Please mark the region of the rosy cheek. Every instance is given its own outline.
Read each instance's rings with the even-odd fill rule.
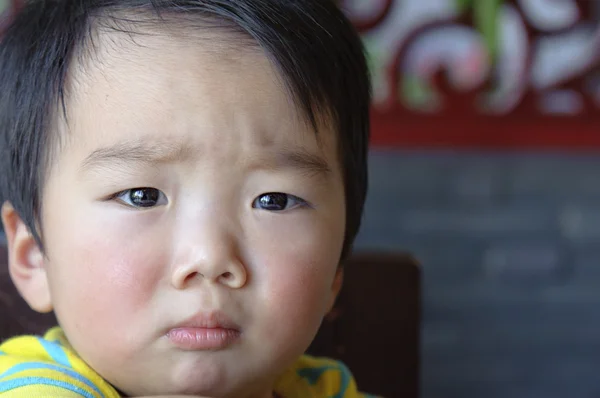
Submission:
[[[314,252],[307,256],[307,250],[287,250],[281,257],[270,257],[268,263],[264,263],[264,267],[259,276],[264,282],[260,289],[268,306],[263,313],[268,319],[263,326],[272,329],[267,333],[271,334],[276,329],[281,339],[294,340],[305,344],[311,337],[312,330],[317,328],[326,309],[331,292],[332,275],[336,265],[331,261],[329,256]]]
[[[115,242],[110,242],[105,246],[96,247],[90,257],[89,267],[91,271],[88,278],[93,278],[93,283],[97,285],[97,289],[101,289],[110,294],[127,306],[137,307],[148,304],[159,280],[163,274],[162,269],[165,265],[161,259],[161,255],[155,251],[151,251],[148,247],[140,247],[141,245],[130,243],[126,244]]]
[[[61,292],[63,304],[78,312],[80,317],[87,313],[95,319],[102,317],[114,321],[129,319],[149,303],[163,273],[164,255],[160,250],[160,245],[148,241],[148,236],[138,239],[125,229],[109,225],[108,221],[93,223],[94,219],[87,219],[86,228],[78,228],[76,224],[57,233],[63,234],[53,247],[52,260],[60,280],[55,281]],[[59,246],[59,242],[69,242]]]
[[[302,275],[296,274],[297,280],[279,278],[280,283],[274,285],[270,291],[270,299],[267,306],[263,308],[262,314],[257,317],[261,319],[257,331],[260,337],[269,336],[270,343],[260,345],[272,358],[281,356],[290,358],[299,356],[305,351],[316,334],[324,314],[325,303],[324,290],[318,288]]]

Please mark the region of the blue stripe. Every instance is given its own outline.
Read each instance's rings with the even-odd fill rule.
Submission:
[[[50,378],[34,377],[25,377],[2,382],[0,382],[0,394],[17,388],[35,385],[40,385],[51,386],[65,389],[80,395],[84,398],[95,398],[93,394],[91,394],[83,389],[69,383],[58,380],[48,379]]]
[[[63,348],[57,343],[53,343],[48,341],[41,338],[37,339],[44,349],[56,363],[67,367],[72,368],[72,366]]]
[[[340,385],[341,383],[339,394],[336,395],[332,398],[343,398],[349,388],[352,378],[351,374],[349,370],[343,363],[339,362],[338,363],[340,367],[341,375]]]
[[[18,364],[10,368],[6,371],[0,375],[0,380],[3,378],[7,378],[19,372],[24,371],[38,369],[46,369],[59,372],[80,382],[86,385],[91,388],[104,398],[104,396],[98,387],[89,380],[82,375],[72,370],[61,367],[55,365],[47,364],[39,362],[28,362],[26,363]]]
[[[0,351],[0,356],[4,355],[8,355],[2,351]]]
[[[334,367],[329,365],[315,368],[303,368],[298,370],[297,373],[300,377],[305,379],[309,384],[314,386],[318,383],[320,378],[329,370],[337,369]]]
[[[314,386],[317,385],[322,376],[329,370],[336,370],[340,372],[340,389],[338,393],[327,398],[343,398],[349,388],[352,378],[350,372],[346,366],[340,362],[338,362],[337,367],[329,365],[315,368],[304,368],[297,371],[298,375],[306,380],[309,384]]]

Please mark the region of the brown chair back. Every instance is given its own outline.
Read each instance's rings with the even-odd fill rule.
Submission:
[[[421,293],[420,280],[420,268],[416,260],[407,254],[360,253],[353,255],[345,265],[344,285],[334,309],[324,322],[315,340],[309,349],[309,353],[341,359],[351,370],[361,390],[388,398],[417,398],[419,394]]]

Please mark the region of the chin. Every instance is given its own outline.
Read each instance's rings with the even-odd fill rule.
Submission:
[[[173,369],[172,376],[168,382],[170,388],[167,393],[173,395],[184,395],[219,398],[232,396],[232,388],[235,387],[235,380],[228,376],[228,372],[216,363],[211,366],[205,363],[192,366],[189,364],[178,369]]]

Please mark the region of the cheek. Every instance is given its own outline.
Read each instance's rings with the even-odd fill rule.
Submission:
[[[307,320],[311,318],[311,314],[315,314],[317,320],[321,318],[324,314],[328,300],[331,294],[331,285],[332,279],[329,272],[324,272],[312,266],[306,267],[302,267],[299,261],[289,263],[292,266],[301,266],[297,268],[298,269],[278,272],[272,272],[271,278],[274,283],[270,283],[266,291],[269,298],[269,304],[278,316],[291,316]],[[323,267],[331,268],[331,264],[323,264]]]
[[[260,345],[271,358],[295,358],[305,352],[316,334],[327,309],[327,304],[331,296],[331,285],[329,275],[310,265],[302,264],[301,260],[290,257],[289,267],[299,266],[294,270],[273,271],[271,282],[263,293],[267,296],[266,305],[263,309],[259,319],[262,319],[259,330],[260,336],[269,336],[269,344]],[[321,265],[331,267],[331,263]]]
[[[156,285],[164,272],[160,264],[164,259],[159,246],[148,233],[138,233],[120,218],[97,214],[92,209],[87,211],[67,213],[58,223],[51,222],[47,224],[48,248],[49,263],[48,268],[54,303],[59,320],[67,322],[70,318],[79,325],[85,325],[92,321],[95,326],[100,320],[109,323],[131,321],[152,299],[152,295]]]
[[[332,294],[332,286],[338,265],[343,238],[343,229],[334,233],[323,233],[321,228],[308,228],[300,233],[295,232],[284,239],[270,239],[260,250],[264,257],[255,260],[255,273],[261,294],[266,305],[261,315],[264,321],[262,327],[267,335],[278,334],[274,340],[293,342],[289,345],[299,352],[304,351],[314,336],[328,307]]]

